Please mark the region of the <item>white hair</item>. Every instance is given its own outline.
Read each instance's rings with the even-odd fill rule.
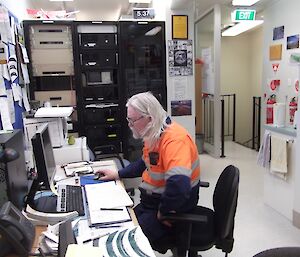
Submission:
[[[143,92],[145,93],[140,93],[132,96],[127,102],[126,107],[130,106],[142,115],[147,116],[152,118],[149,124],[149,129],[147,129],[146,135],[143,135],[143,140],[149,143],[150,147],[154,147],[159,138],[161,134],[168,125],[166,122],[167,113],[159,102],[154,95],[150,92]]]

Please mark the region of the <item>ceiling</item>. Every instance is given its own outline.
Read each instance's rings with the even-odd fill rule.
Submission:
[[[48,0],[25,0],[28,8],[47,11],[52,11],[65,10],[69,12],[80,10],[76,15],[77,20],[118,20],[121,15],[127,15],[131,14],[132,7],[148,7],[148,5],[144,4],[135,5],[129,4],[128,0],[75,0],[71,2],[51,2]],[[208,9],[212,6],[217,3],[223,4],[227,4],[231,2],[231,0],[195,0],[195,4],[199,9],[204,11]],[[171,9],[183,9],[194,4],[194,0],[171,0]],[[165,0],[159,0],[162,1],[167,1]]]
[[[76,20],[118,20],[122,16],[131,15],[132,9],[134,7],[151,7],[146,4],[129,4],[128,0],[75,0],[71,2],[51,2],[48,0],[24,0],[28,8],[47,11],[53,11],[66,10],[67,12],[80,11],[80,12],[76,14]],[[194,4],[198,14],[200,14],[211,8],[215,4],[221,4],[227,6],[231,6],[231,0],[168,0],[171,1],[171,8],[176,10],[177,9],[184,9],[193,6]],[[258,6],[264,6],[264,2],[272,1],[270,0],[261,0],[260,4],[256,4],[257,8],[261,8]],[[154,1],[168,1],[166,0],[151,0]]]

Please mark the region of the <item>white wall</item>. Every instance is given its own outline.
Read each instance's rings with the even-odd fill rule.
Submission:
[[[194,64],[195,58],[193,57],[193,75],[189,76],[184,76],[186,79],[186,100],[192,100],[192,115],[186,116],[174,116],[171,118],[186,128],[192,137],[193,136],[195,139],[195,78],[194,74],[195,70]],[[188,5],[186,10],[179,10],[181,11],[176,10],[166,9],[166,55],[167,53],[166,59],[168,60],[168,40],[172,40],[171,25],[171,17],[173,14],[184,15],[189,15],[188,20],[188,34],[189,32],[188,39],[193,40],[193,54],[194,56],[194,30],[193,9],[190,7]],[[171,113],[171,100],[179,100],[174,97],[175,90],[174,89],[174,84],[178,77],[170,77],[168,73],[168,61],[167,62],[167,84],[168,106],[168,112]]]
[[[243,33],[238,36],[232,37],[222,37],[222,46],[221,50],[222,54],[221,65],[221,94],[236,94],[236,141],[240,142],[244,142],[248,140],[252,137],[252,96],[261,96],[261,80],[262,58],[262,28],[247,33]]]
[[[262,81],[263,59],[263,26],[260,26],[260,27],[248,33],[250,45],[249,44],[250,58],[250,75],[251,91],[251,95],[254,96],[262,96]]]
[[[277,98],[277,102],[285,102],[287,97],[288,100],[292,97],[296,95],[294,87],[294,81],[299,78],[299,73],[300,67],[295,65],[290,65],[290,54],[295,52],[299,54],[299,49],[287,50],[286,47],[287,36],[298,35],[300,34],[299,23],[300,0],[277,0],[265,10],[264,15],[265,22],[264,25],[264,40],[263,57],[264,61],[263,66],[263,89],[267,94],[267,96],[271,94],[268,84],[271,79],[281,79],[281,84],[279,88],[276,92]],[[291,158],[291,163],[296,165],[293,171],[295,175],[294,184],[294,195],[292,195],[294,200],[293,213],[294,214],[293,221],[296,216],[298,225],[296,226],[300,227],[300,158],[299,160],[300,152],[300,144],[299,146],[300,138],[300,124],[298,124],[297,138],[294,142],[296,145],[296,156],[299,158]],[[282,59],[277,61],[269,61],[269,46],[275,44],[282,44]],[[284,25],[284,38],[279,40],[273,41],[273,28]],[[280,63],[279,69],[275,75],[272,69],[272,63]],[[262,125],[265,121],[265,105],[263,109]],[[299,98],[299,92],[298,94],[298,100]]]

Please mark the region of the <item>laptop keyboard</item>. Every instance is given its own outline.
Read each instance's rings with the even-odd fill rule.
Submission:
[[[79,214],[79,216],[84,216],[85,214],[83,200],[82,188],[80,186],[68,185],[59,185],[58,188],[58,196],[59,194],[57,201],[57,211],[60,212],[66,212],[77,211]]]

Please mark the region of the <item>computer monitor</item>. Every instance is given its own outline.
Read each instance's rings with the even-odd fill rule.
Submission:
[[[35,134],[31,139],[33,152],[37,171],[37,176],[33,182],[28,195],[26,203],[28,204],[36,210],[44,212],[56,212],[56,197],[52,194],[41,194],[36,200],[35,197],[38,191],[44,192],[43,191],[50,192],[50,184],[55,174],[55,170],[56,166],[55,164],[54,155],[49,132],[48,123],[40,125]]]
[[[41,125],[36,132],[31,141],[32,141],[33,151],[36,165],[37,173],[37,180],[39,184],[41,190],[49,190],[51,181],[55,173],[56,166],[54,156],[52,145],[48,127],[48,123]]]

